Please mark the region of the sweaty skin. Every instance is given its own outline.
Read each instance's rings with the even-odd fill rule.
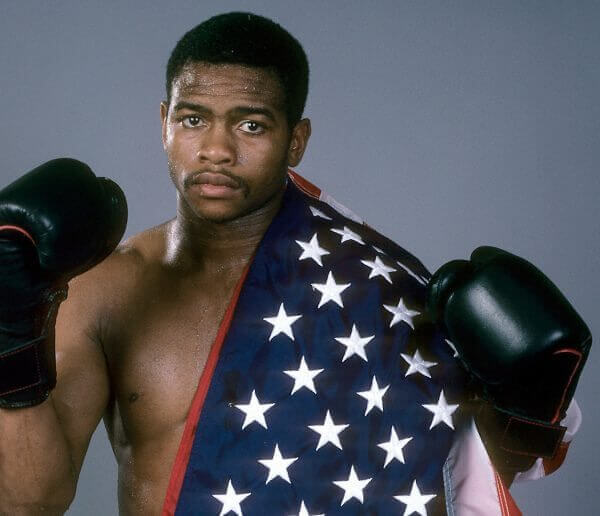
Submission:
[[[119,468],[119,505],[121,514],[151,515],[160,513],[190,404],[220,323],[239,278],[280,204],[288,166],[295,166],[300,162],[310,134],[310,121],[303,119],[291,129],[286,119],[284,94],[278,79],[271,71],[240,66],[188,63],[174,83],[170,102],[161,104],[163,144],[169,161],[169,171],[178,193],[177,218],[130,238],[100,265],[71,281],[69,297],[60,308],[56,331],[58,382],[52,397],[70,446],[74,467],[79,471],[92,431],[103,417]]]

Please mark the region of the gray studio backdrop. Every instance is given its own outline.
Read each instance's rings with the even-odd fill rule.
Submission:
[[[313,137],[299,171],[416,255],[432,270],[451,258],[464,258],[481,243],[500,246],[532,260],[555,281],[589,324],[596,338],[600,333],[598,308],[600,299],[600,181],[597,168],[600,161],[600,3],[580,1],[429,2],[425,1],[337,2],[251,2],[41,1],[1,2],[0,7],[0,183],[4,185],[37,164],[58,156],[73,156],[89,163],[97,174],[110,176],[122,185],[131,207],[127,236],[174,216],[175,197],[161,148],[158,104],[164,96],[163,73],[169,52],[182,33],[210,15],[230,10],[250,10],[275,18],[297,36],[308,52],[312,72],[307,114],[313,121]],[[512,489],[526,515],[597,514],[599,426],[598,393],[599,348],[593,349],[577,394],[585,419],[562,470],[546,479]],[[102,425],[93,438],[70,515],[116,515],[116,465]]]

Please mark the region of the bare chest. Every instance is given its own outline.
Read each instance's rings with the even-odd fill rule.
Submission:
[[[136,306],[130,306],[122,318],[107,351],[113,399],[110,418],[113,444],[143,448],[147,442],[170,439],[181,434],[190,405],[205,367],[209,353],[230,300],[238,277],[234,276],[207,278],[194,284],[168,283],[160,281],[137,296]]]

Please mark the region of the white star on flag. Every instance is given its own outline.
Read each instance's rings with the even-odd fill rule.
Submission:
[[[366,416],[370,411],[373,407],[377,407],[381,411],[383,412],[383,401],[382,399],[389,387],[389,385],[385,387],[380,389],[376,380],[376,376],[373,376],[370,390],[366,391],[358,392],[356,393],[368,401],[364,416]]]
[[[335,425],[328,409],[323,425],[309,425],[310,429],[316,432],[320,435],[319,441],[316,448],[318,450],[327,443],[331,443],[341,450],[342,448],[339,436],[340,433],[350,425],[346,424]]]
[[[415,480],[414,479],[409,495],[402,495],[394,496],[395,499],[406,505],[405,511],[403,516],[408,516],[416,512],[421,516],[427,516],[427,511],[425,504],[427,503],[436,496],[435,494],[425,495],[421,493]]]
[[[261,404],[258,399],[254,389],[251,395],[250,403],[246,404],[233,405],[246,414],[242,427],[243,429],[253,422],[257,422],[266,429],[267,426],[264,413],[275,405],[273,404]]]
[[[387,281],[391,284],[392,282],[390,275],[391,272],[395,272],[397,270],[388,266],[377,256],[376,256],[374,261],[366,260],[361,260],[361,264],[362,263],[371,269],[369,276],[369,280],[374,277],[381,276]]]
[[[412,440],[412,437],[402,439],[398,439],[394,426],[393,428],[392,426],[390,434],[390,441],[378,444],[378,446],[387,452],[386,459],[385,458],[384,469],[394,458],[404,464],[405,462],[404,460],[403,449],[406,444]]]
[[[351,467],[350,473],[347,481],[333,481],[334,484],[344,490],[344,496],[340,505],[344,505],[345,502],[352,498],[356,498],[363,504],[363,490],[371,480],[371,478],[360,480],[355,473],[353,465]]]
[[[322,296],[317,308],[319,308],[326,303],[330,301],[334,302],[343,308],[343,304],[341,298],[341,293],[347,288],[351,286],[351,284],[337,284],[331,271],[330,270],[325,284],[318,284],[314,283],[310,285],[315,289],[321,292]]]
[[[287,315],[283,303],[281,303],[277,316],[273,317],[265,317],[264,320],[273,325],[273,328],[269,340],[270,341],[276,336],[281,333],[285,333],[291,340],[295,340],[291,326],[295,321],[302,317],[302,315]]]
[[[389,305],[383,305],[386,310],[393,314],[392,322],[391,320],[390,324],[390,328],[400,321],[407,323],[414,330],[414,326],[412,320],[413,316],[419,315],[420,312],[413,310],[408,309],[404,303],[401,297],[397,306]]]
[[[237,494],[229,479],[226,494],[213,494],[213,497],[217,499],[223,506],[219,516],[225,515],[232,511],[239,516],[243,516],[240,503],[252,493],[245,493]]]
[[[320,246],[317,238],[317,234],[315,233],[309,242],[305,242],[297,240],[296,239],[296,243],[304,250],[298,260],[312,259],[320,266],[324,265],[322,263],[321,257],[331,253]]]
[[[418,349],[417,349],[412,357],[409,354],[401,353],[402,358],[409,364],[409,366],[405,374],[405,377],[415,373],[421,374],[431,379],[431,375],[428,369],[429,368],[434,366],[438,363],[424,360],[421,356]]]
[[[348,241],[354,241],[362,245],[366,245],[365,244],[360,235],[352,231],[348,227],[344,226],[343,229],[336,229],[334,228],[330,230],[342,236],[341,243]]]
[[[313,216],[322,218],[326,220],[332,220],[332,218],[324,214],[323,212],[316,208],[312,206],[309,206],[310,210]]]
[[[374,338],[374,335],[366,337],[361,337],[354,323],[349,337],[336,337],[335,340],[346,346],[346,350],[342,360],[342,362],[355,354],[362,358],[364,361],[368,361],[364,347]]]
[[[266,485],[273,479],[279,476],[284,480],[291,483],[287,469],[292,463],[296,461],[298,457],[292,458],[284,459],[281,454],[277,444],[276,443],[272,459],[262,459],[257,461],[269,469],[268,477],[265,483]]]
[[[374,245],[372,245],[372,247],[377,253],[382,254],[387,256],[387,253],[386,253],[381,249],[378,247]]]
[[[325,369],[321,369],[309,370],[306,363],[304,355],[302,356],[299,368],[296,370],[287,370],[283,372],[294,379],[294,385],[291,394],[293,394],[300,389],[304,387],[316,394],[316,390],[314,384],[314,378]]]
[[[454,428],[451,416],[459,406],[458,404],[448,405],[442,388],[437,404],[423,404],[422,406],[429,411],[433,413],[433,416],[431,424],[429,428],[430,430],[438,424],[442,422],[448,425],[452,430]]]
[[[302,501],[299,513],[297,516],[326,516],[324,514],[316,515],[310,515],[304,503],[304,501]],[[289,515],[291,516],[295,516],[297,515]]]

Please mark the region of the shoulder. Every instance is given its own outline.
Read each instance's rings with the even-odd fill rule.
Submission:
[[[120,244],[108,257],[88,271],[72,280],[73,284],[83,283],[88,284],[98,283],[102,286],[106,282],[111,283],[115,281],[135,282],[138,278],[152,268],[160,265],[164,260],[167,247],[167,236],[171,221],[170,221],[139,233],[128,238]]]
[[[301,221],[289,230],[293,240],[299,241],[303,250],[300,263],[297,267],[303,272],[321,279],[315,283],[323,284],[329,274],[338,287],[345,287],[341,294],[345,316],[351,321],[360,321],[368,327],[378,328],[387,343],[398,342],[404,353],[399,363],[404,371],[414,361],[423,360],[437,364],[437,378],[445,378],[459,386],[464,384],[463,373],[454,357],[454,351],[439,329],[431,321],[426,310],[427,287],[431,274],[417,257],[367,224],[361,217],[321,191],[314,192],[299,187],[298,202],[293,205],[294,213],[302,213]],[[390,350],[384,346],[377,349],[386,354]],[[297,248],[294,253],[301,254]]]
[[[98,320],[113,317],[119,313],[128,310],[128,306],[143,294],[153,282],[151,278],[159,276],[167,248],[166,242],[170,221],[158,226],[148,229],[125,240],[106,258],[101,262],[69,282],[69,292],[65,305],[72,306],[78,315],[89,319],[90,324],[96,324]]]
[[[307,205],[306,215],[311,221],[311,225],[319,232],[319,236],[336,250],[330,258],[337,261],[360,258],[364,267],[370,267],[375,275],[386,271],[396,273],[391,275],[397,279],[403,278],[401,283],[412,284],[415,289],[424,290],[431,276],[430,272],[416,256],[392,240],[381,234],[371,226],[363,218],[328,195],[315,187],[311,190],[298,186],[294,181],[299,191],[303,203]]]

